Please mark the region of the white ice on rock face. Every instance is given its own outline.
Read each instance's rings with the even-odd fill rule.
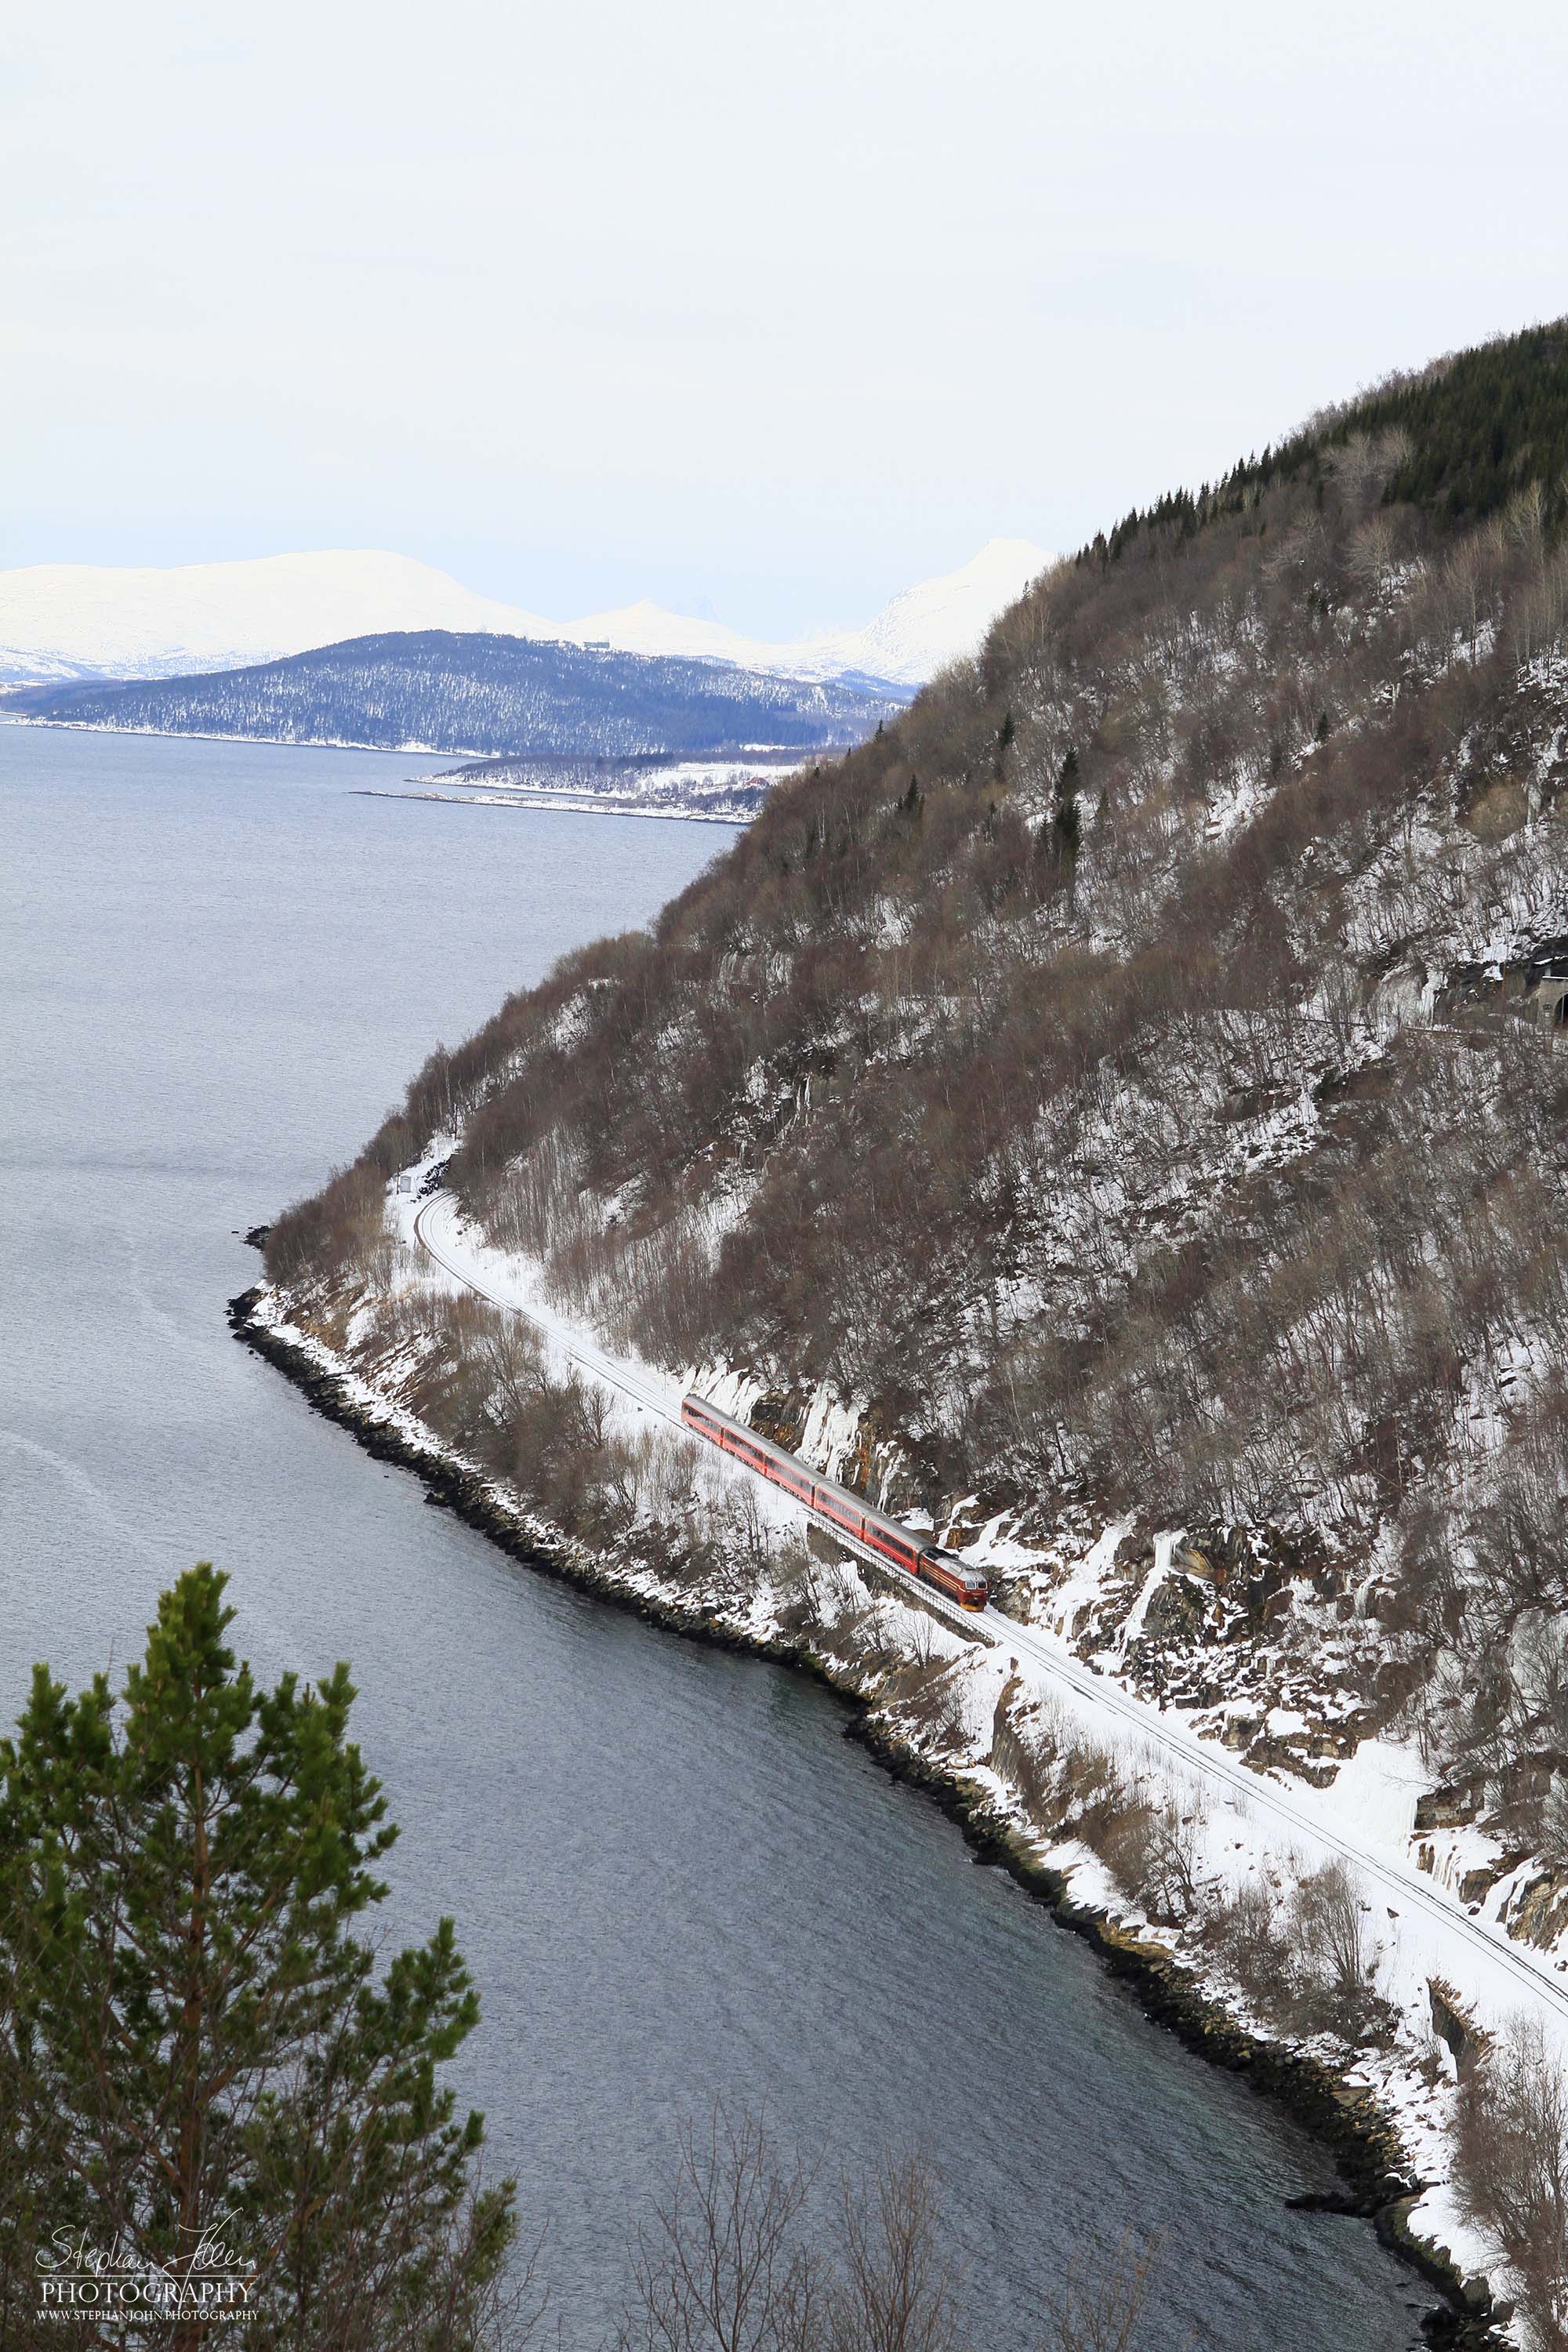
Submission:
[[[554,623],[529,610],[475,593],[435,567],[385,551],[331,551],[159,570],[50,563],[0,572],[0,682],[42,682],[89,676],[170,677],[270,660],[363,635],[399,631],[448,630],[609,646],[619,652],[719,660],[787,676],[824,679],[857,672],[913,688],[947,662],[976,650],[990,623],[1047,564],[1045,552],[1026,541],[994,540],[963,567],[904,591],[861,629],[827,630],[794,643],[770,643],[644,602],[570,623]]]

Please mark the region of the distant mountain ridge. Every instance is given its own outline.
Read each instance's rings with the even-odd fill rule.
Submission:
[[[1027,541],[995,539],[960,569],[905,590],[859,629],[824,630],[790,644],[745,637],[720,624],[673,614],[647,602],[591,617],[559,634],[597,638],[640,652],[704,656],[786,675],[858,677],[918,688],[947,664],[977,651],[990,625],[1047,567],[1047,553]]]
[[[0,572],[0,683],[45,683],[95,678],[169,677],[246,667],[365,636],[437,631],[513,637],[671,658],[726,661],[746,670],[816,678],[862,677],[913,688],[951,660],[976,650],[988,625],[1047,564],[1045,552],[1025,541],[994,540],[961,569],[903,592],[861,629],[826,630],[795,643],[775,644],[746,636],[716,622],[679,615],[646,602],[565,624],[475,593],[437,568],[384,551],[335,551],[160,570],[51,564]]]
[[[42,722],[109,730],[426,751],[484,757],[549,753],[623,758],[662,753],[725,753],[763,746],[805,751],[858,742],[903,706],[897,693],[874,694],[844,681],[782,678],[719,663],[623,654],[473,631],[424,631],[363,636],[268,663],[174,678],[54,683],[15,688],[2,698],[5,715]]]

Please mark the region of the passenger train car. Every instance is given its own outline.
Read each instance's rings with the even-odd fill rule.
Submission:
[[[927,1582],[968,1610],[983,1610],[988,1602],[986,1578],[939,1546],[925,1544],[892,1519],[868,1506],[863,1496],[815,1473],[799,1459],[691,1393],[681,1401],[682,1424],[795,1496],[819,1517],[850,1536],[920,1581]]]

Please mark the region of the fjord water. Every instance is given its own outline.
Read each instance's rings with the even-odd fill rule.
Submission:
[[[463,2091],[487,2109],[496,2165],[517,2171],[526,2225],[549,2224],[544,2260],[568,2352],[600,2343],[627,2231],[668,2156],[678,2120],[722,2095],[765,2105],[779,2133],[851,2166],[886,2142],[925,2142],[938,2164],[979,2352],[1026,2352],[1042,2339],[1053,2282],[1124,2239],[1164,2239],[1163,2299],[1140,2342],[1238,2352],[1405,2352],[1423,2291],[1361,2222],[1287,2210],[1287,2199],[1333,2185],[1327,2160],[1269,2106],[1185,2053],[1001,1874],[974,1866],[954,1828],[843,1738],[844,1711],[787,1672],[697,1648],[519,1568],[424,1501],[412,1477],[375,1464],[226,1332],[224,1303],[258,1271],[238,1236],[354,1152],[436,1039],[456,1040],[574,942],[643,921],[730,837],[713,827],[359,797],[355,787],[397,788],[408,757],[1,728],[5,1116],[0,1137],[0,1716],[15,1715],[36,1657],[75,1679],[137,1650],[159,1589],[196,1556],[231,1570],[238,1645],[266,1675],[353,1663],[359,1737],[403,1827],[387,1909],[399,1939],[454,1912],[486,2011],[462,2064]]]

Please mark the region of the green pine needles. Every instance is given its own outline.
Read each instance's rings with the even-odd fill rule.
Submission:
[[[515,2189],[478,2179],[482,2117],[459,2114],[438,2073],[478,2022],[479,2000],[446,1918],[427,1943],[395,1957],[382,1978],[354,1923],[387,1892],[375,1871],[397,1834],[347,1727],[355,1690],[342,1664],[317,1688],[289,1674],[268,1693],[228,1647],[224,1576],[202,1563],[167,1591],[118,1704],[101,1674],[75,1699],[39,1665],[16,1736],[0,1743],[0,2113],[11,2126],[0,2142],[0,2343],[58,2341],[43,2298],[69,2303],[77,2276],[118,2279],[120,2298],[73,2328],[76,2344],[210,2345],[215,2330],[196,2309],[225,2291],[250,2315],[233,2340],[256,2347],[387,2347],[437,2352],[517,2339],[504,2308]],[[132,2318],[127,2297],[164,2313],[154,2330]]]

